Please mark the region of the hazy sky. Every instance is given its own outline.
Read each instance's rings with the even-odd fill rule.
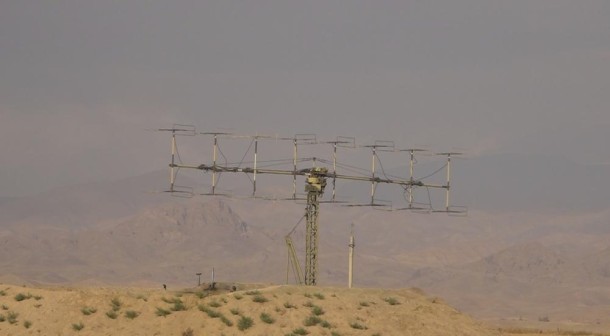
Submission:
[[[244,133],[315,133],[319,136],[352,135],[362,143],[378,140],[393,140],[402,147],[425,145],[438,150],[459,149],[473,155],[512,153],[558,156],[590,164],[610,164],[610,1],[493,1],[489,0],[471,1],[154,1],[36,1],[2,0],[0,4],[0,196],[27,195],[65,184],[115,178],[166,168],[170,143],[167,136],[145,130],[179,123],[195,124],[202,131],[229,129]]]

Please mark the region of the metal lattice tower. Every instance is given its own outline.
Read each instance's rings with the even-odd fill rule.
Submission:
[[[315,286],[317,282],[318,256],[318,225],[319,203],[319,199],[323,194],[326,183],[326,179],[327,169],[322,167],[317,167],[311,169],[306,181],[305,190],[307,193],[306,220],[306,251],[305,274],[305,285]]]

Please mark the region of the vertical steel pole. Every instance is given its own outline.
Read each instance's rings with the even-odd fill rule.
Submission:
[[[413,181],[414,169],[414,150],[410,150],[410,183],[408,189],[409,196],[408,198],[409,204],[409,208],[412,208],[413,200],[413,185],[414,179]]]
[[[374,145],[372,148],[372,171],[371,190],[371,205],[374,204],[375,183],[374,178],[375,180],[375,166],[376,152],[376,148]]]
[[[213,157],[213,161],[212,180],[212,194],[215,194],[216,180],[216,171],[217,151],[217,134],[214,134],[214,138]]]
[[[353,231],[353,223],[352,223],[350,239],[349,245],[349,251],[348,272],[348,288],[352,288],[353,282],[353,263],[354,251],[355,243]]]
[[[297,147],[297,139],[295,135],[295,137],[293,140],[294,147],[293,156],[293,199],[296,199],[296,182],[297,164],[297,154],[298,156]]]
[[[451,167],[451,153],[447,153],[447,175],[446,194],[446,211],[449,211],[450,205],[450,187]]]
[[[255,141],[254,158],[253,180],[253,194],[251,195],[255,196],[256,190],[256,185],[257,167],[257,155],[258,141],[258,137],[255,137]]]
[[[176,146],[176,137],[175,130],[172,130],[171,153],[170,177],[170,191],[174,191],[175,176],[174,171],[175,162]]]
[[[336,193],[336,172],[337,152],[337,142],[334,142],[333,162],[333,186],[332,197],[332,201],[335,201]]]

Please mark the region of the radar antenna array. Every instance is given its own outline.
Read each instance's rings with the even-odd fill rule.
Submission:
[[[218,195],[217,188],[221,173],[245,173],[253,183],[251,197],[257,198],[257,175],[279,175],[292,176],[292,197],[287,199],[298,200],[296,191],[297,177],[305,177],[306,206],[305,213],[306,224],[305,261],[304,275],[302,278],[299,265],[289,233],[286,237],[286,242],[289,252],[289,263],[295,272],[295,276],[298,282],[313,286],[317,284],[319,230],[318,226],[319,208],[328,179],[332,180],[332,194],[330,202],[336,202],[336,181],[341,180],[371,183],[370,202],[363,204],[347,204],[352,206],[388,207],[387,203],[376,199],[376,189],[379,184],[397,185],[403,188],[406,195],[407,207],[392,210],[409,210],[461,214],[465,213],[464,207],[452,207],[450,203],[452,157],[461,154],[454,152],[436,153],[446,157],[447,161],[444,167],[419,180],[414,177],[415,154],[426,150],[415,148],[397,150],[393,141],[375,141],[372,145],[357,146],[354,137],[337,136],[333,141],[319,141],[315,134],[297,134],[292,137],[285,137],[262,135],[237,135],[225,132],[207,132],[197,133],[194,125],[174,124],[172,128],[162,128],[157,130],[171,133],[170,189],[165,191],[181,197],[189,197],[193,195],[193,188],[180,186],[175,183],[177,174],[180,169],[194,169],[212,173],[211,191],[205,195]],[[291,169],[273,169],[259,166],[258,142],[267,139],[292,141],[293,153],[291,161],[292,165]],[[198,135],[213,136],[212,164],[185,164],[180,157],[176,138],[180,136],[195,136]],[[343,165],[364,173],[361,175],[339,174],[338,148],[354,149],[366,148],[371,150],[371,167],[368,175],[365,169]],[[380,152],[409,152],[409,178],[404,178],[387,175],[379,157]],[[219,147],[220,138],[250,139],[250,145],[239,164],[228,163]],[[430,198],[428,208],[417,207],[413,196],[415,188],[425,188],[429,195],[431,189],[445,190],[445,200],[444,209],[433,209]],[[333,146],[332,161],[314,157],[307,159],[299,159],[299,145],[329,145]],[[446,179],[445,184],[426,183],[422,180],[439,172],[446,167]],[[242,167],[243,162],[253,145],[253,167]],[[299,168],[298,162],[311,161],[313,165],[309,168]],[[222,164],[218,162],[218,152],[226,160]],[[381,175],[377,170],[377,164],[381,170]]]

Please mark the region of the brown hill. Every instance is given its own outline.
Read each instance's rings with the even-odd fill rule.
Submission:
[[[264,335],[414,335],[495,335],[500,334],[484,326],[438,300],[429,298],[416,290],[357,289],[310,287],[279,286],[250,290],[240,290],[229,293],[217,293],[198,290],[190,291],[164,291],[160,289],[122,288],[26,288],[0,284],[0,306],[7,308],[0,312],[0,335],[28,335],[33,334],[56,335]]]

